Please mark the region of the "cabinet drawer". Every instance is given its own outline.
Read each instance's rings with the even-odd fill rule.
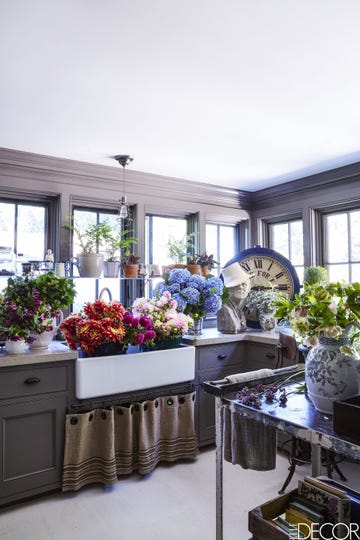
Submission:
[[[242,363],[244,356],[245,344],[240,342],[205,346],[197,347],[197,370],[201,371],[211,369],[225,369],[231,365],[239,365]]]
[[[14,369],[7,371],[5,368],[0,370],[0,399],[19,398],[19,397],[36,395],[54,392],[66,391],[68,387],[67,376],[67,366],[55,366],[53,367],[29,367],[25,369]]]

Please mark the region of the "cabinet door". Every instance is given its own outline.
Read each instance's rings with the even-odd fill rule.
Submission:
[[[266,368],[273,369],[277,368],[278,360],[278,350],[274,344],[268,344],[252,342],[246,342],[246,370],[243,371],[249,371]]]
[[[207,370],[211,370],[216,373],[216,377],[213,373],[214,379],[221,379],[224,373],[230,374],[232,369],[232,373],[236,373],[238,371],[243,371],[243,368],[245,360],[245,342],[233,342],[222,344],[196,347],[196,361],[198,374]]]
[[[31,401],[13,402],[0,407],[0,419],[1,423],[0,440],[0,504],[60,487],[61,482],[64,440],[64,421],[66,410],[66,396],[62,393],[55,396]]]

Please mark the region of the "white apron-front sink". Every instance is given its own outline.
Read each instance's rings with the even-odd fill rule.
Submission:
[[[83,399],[127,392],[193,380],[195,375],[195,346],[183,346],[178,348],[155,351],[129,353],[118,355],[98,357],[80,358],[76,359],[76,395],[78,399]]]

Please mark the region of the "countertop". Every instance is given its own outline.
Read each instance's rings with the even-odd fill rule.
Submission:
[[[67,346],[57,341],[53,341],[48,349],[32,350],[26,349],[23,353],[16,355],[10,355],[3,350],[0,354],[0,368],[24,365],[36,364],[68,360],[75,360],[77,357],[77,351],[70,350]]]
[[[218,344],[239,341],[251,341],[259,343],[269,344],[269,345],[278,343],[279,339],[278,333],[274,332],[264,332],[260,330],[252,329],[248,329],[244,332],[236,334],[226,334],[218,332],[216,328],[204,328],[201,336],[186,335],[182,338],[184,343],[189,345],[200,346]]]
[[[53,341],[48,349],[32,350],[26,349],[26,352],[16,355],[9,355],[4,349],[0,354],[0,368],[13,366],[26,365],[77,359],[77,351],[70,350],[67,346],[62,343],[57,341]],[[279,338],[277,332],[264,332],[252,329],[238,334],[225,334],[218,332],[216,328],[208,328],[203,330],[203,334],[200,336],[187,335],[183,337],[183,342],[188,345],[192,345],[196,347],[201,346],[225,343],[237,341],[250,341],[267,344],[276,344]]]

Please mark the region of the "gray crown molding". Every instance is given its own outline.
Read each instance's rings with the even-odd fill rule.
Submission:
[[[301,200],[301,197],[306,193],[307,197],[312,192],[336,187],[356,185],[359,190],[360,172],[360,162],[333,169],[271,187],[251,193],[251,209],[256,210],[281,204],[281,202],[289,202],[289,199],[294,199]]]
[[[0,148],[0,178],[16,178],[34,182],[39,182],[68,184],[73,187],[98,187],[102,190],[121,193],[122,183],[121,169],[118,164],[114,166],[106,166],[68,159],[31,153],[12,149]],[[130,169],[126,169],[126,194],[136,201],[136,195],[143,195],[147,193],[166,199],[174,199],[231,208],[244,209],[249,207],[249,193],[204,183],[170,177],[160,176]]]

